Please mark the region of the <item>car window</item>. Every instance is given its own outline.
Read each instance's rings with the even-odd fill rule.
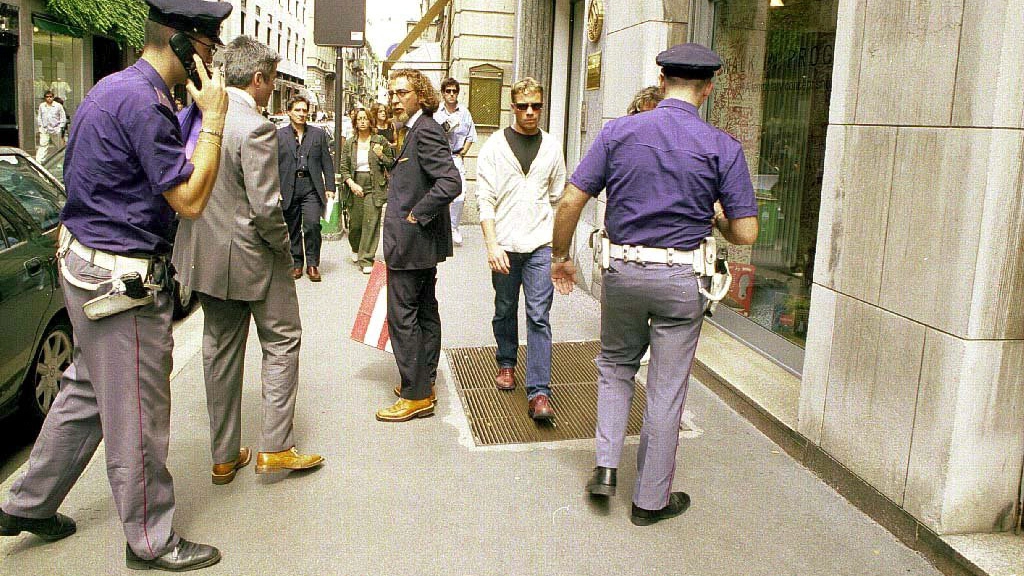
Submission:
[[[23,235],[16,229],[3,213],[0,213],[0,249],[8,248],[24,241]]]
[[[59,216],[65,200],[63,192],[35,166],[22,156],[14,154],[1,154],[0,159],[0,186],[9,192],[25,209],[42,230],[47,231],[59,225]]]
[[[62,148],[45,159],[42,164],[47,171],[59,181],[64,182],[63,174],[64,164],[65,148]]]

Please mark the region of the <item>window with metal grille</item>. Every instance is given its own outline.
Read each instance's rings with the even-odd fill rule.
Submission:
[[[469,97],[469,109],[476,126],[496,127],[500,125],[502,105],[503,72],[500,68],[487,64],[470,68]]]

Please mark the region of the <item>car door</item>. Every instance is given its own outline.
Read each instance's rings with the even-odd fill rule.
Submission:
[[[0,319],[0,407],[9,407],[16,399],[26,369],[32,361],[35,345],[45,324],[54,294],[54,279],[52,273],[53,244],[51,239],[45,237],[18,202],[4,189],[0,188]]]

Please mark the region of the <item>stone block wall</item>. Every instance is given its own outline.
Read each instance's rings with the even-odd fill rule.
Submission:
[[[1024,278],[1024,104],[1024,4],[1010,0],[936,0],[885,2],[840,0],[829,129],[808,340],[802,384],[799,431],[939,534],[1010,530],[1024,461]]]

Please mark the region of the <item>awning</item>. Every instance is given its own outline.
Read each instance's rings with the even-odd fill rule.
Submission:
[[[82,38],[85,32],[77,28],[38,16],[33,15],[33,26],[40,30],[56,34],[78,38]]]

